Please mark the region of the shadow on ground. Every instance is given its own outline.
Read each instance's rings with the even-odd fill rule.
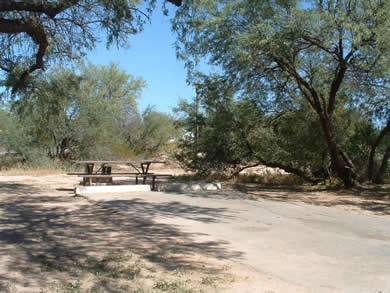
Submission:
[[[182,232],[177,226],[158,223],[153,218],[163,216],[172,216],[208,222],[222,221],[228,217],[233,217],[224,209],[191,206],[176,202],[152,204],[139,199],[97,203],[75,197],[69,197],[64,189],[64,196],[51,196],[38,188],[23,184],[2,184],[0,190],[0,270],[7,271],[7,278],[0,275],[0,282],[7,281],[26,287],[47,287],[47,281],[41,272],[50,271],[52,276],[58,273],[76,278],[81,271],[89,271],[99,269],[102,257],[120,251],[131,251],[139,254],[167,270],[184,269],[205,270],[210,268],[200,261],[193,261],[188,256],[198,254],[207,257],[226,259],[241,256],[240,252],[231,251],[227,247],[228,243],[221,241],[197,241],[198,234]]]
[[[42,193],[42,190],[29,184],[19,183],[0,183],[0,195],[1,197],[11,195],[15,196],[16,195],[21,195],[21,196],[29,194],[38,194]]]
[[[361,187],[348,190],[335,190],[323,188],[297,187],[297,188],[285,186],[268,186],[253,184],[247,184],[243,185],[237,184],[235,185],[230,185],[229,189],[240,192],[244,198],[255,200],[259,198],[269,200],[285,202],[296,203],[302,202],[319,206],[334,207],[342,206],[346,209],[361,210],[373,215],[386,216],[390,216],[390,185]]]

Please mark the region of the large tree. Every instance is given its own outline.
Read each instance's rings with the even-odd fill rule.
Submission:
[[[10,0],[0,0],[0,67],[7,81],[6,85],[11,86],[14,92],[20,88],[32,72],[44,68],[49,61],[60,58],[73,58],[88,49],[93,48],[104,32],[107,37],[107,46],[115,42],[120,46],[126,45],[128,35],[136,33],[141,29],[143,24],[148,18],[157,0],[97,0],[93,1],[87,0],[65,0],[61,1],[47,0],[28,1]],[[165,0],[179,6],[181,5],[181,0]]]
[[[265,1],[255,0],[236,0],[232,1],[216,0],[195,0],[186,2],[178,11],[174,23],[174,28],[178,33],[178,55],[187,60],[190,69],[202,57],[208,58],[209,62],[222,68],[227,78],[247,95],[256,96],[282,108],[298,108],[303,101],[308,104],[319,120],[335,175],[344,181],[346,186],[351,186],[358,170],[334,131],[335,115],[337,107],[354,107],[363,101],[370,101],[374,104],[381,99],[388,100],[390,48],[390,2],[381,0],[315,0],[307,1],[285,0]],[[375,144],[379,145],[385,135],[389,135],[389,128],[385,127]],[[389,110],[383,117],[383,126],[387,124],[390,118]],[[386,152],[384,166],[388,165]]]
[[[115,63],[108,66],[98,66],[89,64],[80,66],[77,73],[70,69],[59,67],[37,77],[34,83],[34,87],[19,93],[19,99],[11,103],[13,112],[22,125],[28,126],[27,134],[32,137],[33,144],[29,147],[38,146],[42,149],[53,158],[67,159],[74,158],[96,158],[113,156],[118,145],[126,145],[126,138],[122,136],[123,131],[130,127],[133,121],[138,115],[136,100],[140,95],[145,82],[124,72]]]
[[[182,101],[176,109],[179,115],[177,123],[184,131],[185,135],[179,142],[180,152],[177,157],[185,166],[201,175],[216,173],[234,176],[249,167],[260,165],[281,169],[287,172],[292,173],[312,183],[323,181],[329,178],[329,163],[325,138],[316,115],[304,101],[297,107],[278,111],[257,97],[244,96],[239,98],[236,91],[228,79],[214,75],[201,77],[197,79],[199,110],[196,101],[192,103]],[[339,107],[335,111],[334,130],[339,141],[351,155],[351,159],[359,166],[364,166],[368,156],[370,142],[378,132],[361,110]]]

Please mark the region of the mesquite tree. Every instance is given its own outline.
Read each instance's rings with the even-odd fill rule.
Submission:
[[[334,130],[335,110],[339,107],[354,107],[369,100],[372,102],[383,98],[388,102],[390,47],[390,2],[381,0],[322,0],[302,1],[288,0],[262,1],[258,0],[212,1],[193,0],[185,2],[178,11],[173,24],[178,36],[177,50],[180,57],[187,60],[190,71],[201,56],[207,58],[209,62],[220,67],[231,83],[237,85],[242,91],[283,107],[298,107],[303,102],[307,103],[317,116],[325,139],[333,173],[342,180],[347,187],[353,185],[353,179],[359,171],[350,157],[338,140]],[[385,127],[375,144],[379,145],[389,130]],[[390,119],[389,110],[382,118],[385,123]],[[388,155],[384,157],[383,165],[387,166]]]
[[[61,59],[72,59],[90,49],[94,47],[99,38],[106,35],[108,46],[115,42],[119,46],[127,45],[127,37],[140,31],[144,22],[147,21],[155,4],[156,0],[97,0],[93,1],[85,0],[64,0],[60,1],[46,0],[32,1],[0,0],[0,67],[5,78],[4,84],[12,87],[14,92],[21,88],[30,74],[38,69],[44,69],[46,64],[50,61]],[[182,5],[180,0],[165,0],[178,6]]]

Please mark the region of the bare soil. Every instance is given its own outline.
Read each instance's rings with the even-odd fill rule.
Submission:
[[[224,189],[236,190],[245,193],[251,199],[263,199],[275,201],[295,203],[303,203],[349,211],[357,212],[363,214],[390,217],[390,184],[382,185],[367,185],[363,187],[357,187],[349,190],[341,189],[330,189],[322,187],[303,186],[299,187],[279,186],[251,184],[225,184]]]
[[[117,210],[82,197],[73,197],[73,189],[79,182],[79,178],[62,174],[48,175],[37,174],[40,176],[21,175],[15,176],[0,176],[0,292],[180,292],[184,293],[209,292],[307,292],[302,289],[250,268],[229,260],[231,255],[215,246],[200,242],[174,225],[158,223],[147,215],[134,214],[130,217]],[[224,184],[225,189],[242,192],[243,196],[253,200],[262,199],[285,202],[301,202],[361,213],[386,217],[390,217],[390,186],[360,188],[347,191],[343,190],[333,191],[312,187],[290,188],[279,186],[266,187],[253,184]],[[267,282],[272,285],[273,290],[265,289],[261,291],[259,285]],[[164,172],[175,172],[173,169]]]

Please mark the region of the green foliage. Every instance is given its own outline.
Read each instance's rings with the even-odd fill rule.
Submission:
[[[96,66],[89,63],[87,66],[81,65],[78,73],[70,69],[58,67],[45,75],[37,77],[32,88],[20,94],[16,101],[11,102],[13,114],[7,112],[8,117],[12,117],[19,132],[10,130],[7,145],[23,155],[27,161],[37,161],[39,156],[43,161],[47,153],[47,158],[71,159],[82,158],[106,158],[115,156],[111,147],[117,143],[125,143],[125,139],[121,137],[122,129],[127,127],[137,113],[136,101],[144,84],[141,79],[136,79],[120,70],[115,63],[108,66]],[[21,138],[28,140],[23,143],[19,142]],[[28,149],[21,149],[22,145]]]
[[[180,136],[180,131],[175,127],[174,118],[167,114],[159,112],[153,110],[153,107],[148,107],[145,111],[134,119],[132,124],[123,132],[122,136],[126,139],[128,151],[129,151],[135,156],[142,156],[149,157],[155,155],[159,152],[172,152],[170,146],[174,145],[177,137]]]
[[[230,87],[234,87],[241,99],[252,99],[269,118],[274,113],[291,112],[282,119],[290,122],[279,124],[271,133],[258,129],[258,140],[266,147],[272,146],[275,156],[289,161],[290,166],[297,166],[297,162],[303,163],[302,168],[306,167],[305,161],[319,161],[325,148],[332,163],[332,170],[348,186],[353,184],[352,177],[365,167],[367,159],[367,145],[351,141],[352,135],[359,141],[364,140],[358,131],[369,131],[372,136],[380,138],[378,142],[368,146],[375,153],[376,145],[385,143],[377,127],[382,123],[373,124],[374,119],[380,119],[384,126],[390,118],[388,108],[390,45],[390,1],[294,1],[290,0],[278,1],[208,1],[196,0],[186,2],[178,11],[172,25],[178,35],[177,50],[178,56],[187,61],[190,81],[196,82],[196,66],[201,58],[205,58],[212,64],[218,66]],[[302,135],[293,133],[293,127],[303,132],[311,132],[306,141],[301,141]],[[315,147],[306,142],[311,141],[320,143],[316,155],[312,152]],[[364,121],[352,117],[365,113]],[[267,151],[263,145],[262,156],[265,161]],[[263,143],[269,139],[278,141],[274,144]],[[353,127],[349,126],[350,119],[357,121]],[[342,133],[344,128],[351,132],[346,135]]]
[[[185,167],[204,177],[217,174],[224,176],[229,176],[237,174],[248,167],[259,164],[279,168],[313,182],[326,179],[329,175],[330,160],[326,145],[326,140],[321,130],[321,126],[316,116],[304,102],[298,107],[274,113],[270,111],[264,111],[265,107],[252,99],[246,98],[238,98],[236,90],[227,84],[227,81],[217,76],[204,77],[203,82],[198,84],[201,109],[197,117],[195,103],[181,102],[176,110],[180,117],[177,121],[178,127],[182,128],[185,135],[179,142],[180,151],[177,157]],[[336,111],[335,132],[339,140],[345,145],[348,152],[353,153],[352,157],[356,163],[361,163],[364,167],[370,147],[369,137],[376,137],[377,131],[373,125],[361,117],[357,111],[340,107]],[[195,137],[197,123],[200,130],[199,138]],[[344,122],[348,120],[348,127]],[[267,178],[264,182],[270,182]]]
[[[0,31],[0,48],[2,53],[0,57],[1,68],[4,74],[4,84],[18,90],[26,80],[27,75],[39,69],[44,69],[45,65],[58,61],[71,61],[84,55],[86,51],[91,50],[102,37],[106,38],[107,48],[113,44],[120,46],[128,46],[128,36],[137,33],[142,30],[144,22],[148,21],[155,4],[155,0],[140,1],[136,0],[115,0],[111,1],[97,0],[95,1],[34,1],[8,1],[2,5]]]
[[[0,109],[0,144],[4,149],[5,152],[10,152],[23,153],[26,146],[32,143],[32,138],[28,134],[28,126],[21,124],[17,117],[8,111],[4,109]]]
[[[187,288],[189,287],[188,281],[176,280],[172,281],[168,281],[162,280],[155,283],[154,289],[158,289],[161,292],[180,293],[196,293],[197,290],[191,288]]]
[[[68,160],[73,159],[106,159],[127,158],[144,155],[148,156],[164,150],[170,141],[178,135],[173,118],[168,115],[154,111],[150,107],[141,115],[138,111],[136,102],[140,95],[145,83],[142,79],[136,78],[124,72],[115,63],[107,66],[97,66],[90,63],[86,65],[82,64],[75,68],[56,67],[44,75],[36,76],[28,89],[20,92],[16,99],[10,101],[11,109],[0,110],[1,133],[0,144],[21,155],[26,165],[44,166],[52,164],[50,159]]]
[[[176,110],[180,115],[177,124],[179,128],[183,129],[184,134],[184,138],[180,140],[178,159],[186,165],[189,169],[197,171],[200,175],[207,176],[212,172],[224,172],[248,160],[248,151],[245,146],[245,142],[241,141],[236,122],[240,116],[244,117],[244,107],[239,107],[232,95],[233,91],[224,82],[214,76],[206,79],[201,91],[201,103],[203,110],[196,116],[196,105],[181,101]],[[199,137],[196,137],[196,130],[197,126],[199,130]]]
[[[149,108],[143,114],[143,124],[141,136],[141,140],[139,140],[137,148],[143,153],[147,155],[156,153],[157,151],[162,149],[162,147],[166,146],[170,143],[174,143],[174,140],[178,137],[180,132],[177,130],[174,124],[174,119],[170,116],[166,114],[159,112],[154,111]]]

